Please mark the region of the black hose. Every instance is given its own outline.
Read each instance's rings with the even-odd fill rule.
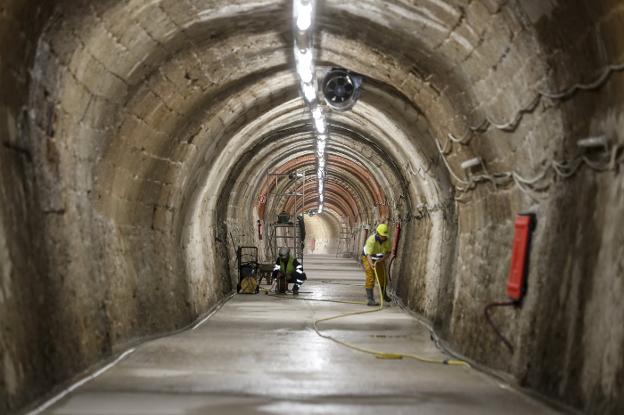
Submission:
[[[485,317],[489,324],[494,330],[499,339],[503,342],[512,354],[514,351],[513,346],[509,340],[503,335],[499,329],[495,324],[491,318],[490,314],[490,310],[495,307],[501,307],[516,306],[518,302],[512,301],[507,302],[496,302],[489,304],[485,307],[484,312]]]
[[[392,273],[392,266],[396,257],[396,255],[392,255],[392,257],[389,264],[388,269],[388,282],[390,282]]]

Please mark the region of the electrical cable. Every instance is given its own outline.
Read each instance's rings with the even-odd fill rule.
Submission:
[[[537,107],[540,102],[542,97],[540,95],[536,95],[530,103],[522,107],[510,121],[506,123],[497,123],[493,121],[489,118],[487,118],[487,122],[493,127],[499,130],[507,132],[512,132],[516,130],[521,121],[525,114],[532,113]]]
[[[98,377],[106,372],[115,366],[136,350],[134,347],[122,353],[111,362],[98,370],[73,384],[54,397],[45,402],[35,409],[27,413],[27,415],[39,415],[75,390]]]
[[[494,330],[498,338],[502,341],[513,355],[514,350],[513,346],[509,340],[504,336],[500,330],[493,321],[490,314],[490,310],[495,307],[503,307],[516,306],[518,302],[514,301],[507,302],[496,302],[488,304],[484,309],[484,314],[486,319],[489,324]]]
[[[462,184],[467,185],[469,184],[469,182],[462,179],[457,176],[452,169],[444,156],[443,150],[440,146],[438,140],[434,138],[435,143],[437,147],[441,157],[449,172],[455,180]]]
[[[559,92],[538,91],[538,94],[547,98],[555,100],[564,100],[569,98],[576,94],[579,91],[585,91],[594,90],[600,87],[607,82],[611,75],[615,72],[624,70],[624,63],[607,65],[602,71],[602,72],[594,81],[587,83],[577,83]]]
[[[498,186],[505,186],[514,183],[518,189],[531,197],[535,197],[537,193],[542,193],[548,190],[554,182],[556,178],[567,179],[573,177],[584,165],[597,172],[616,171],[619,164],[624,164],[624,152],[622,152],[622,145],[616,144],[610,151],[608,159],[598,160],[593,160],[586,156],[578,156],[574,159],[558,161],[554,160],[547,164],[546,168],[535,176],[531,178],[525,178],[515,171],[470,176],[469,181],[459,179],[455,173],[451,170],[442,153],[440,153],[451,174],[461,185],[456,185],[455,188],[460,193],[466,193],[475,189],[479,183],[487,181],[495,183]],[[457,202],[466,202],[465,199],[456,198]],[[541,183],[551,176],[548,182],[540,184]],[[554,171],[555,175],[551,175]]]
[[[468,129],[461,138],[457,138],[451,133],[447,133],[447,138],[452,142],[465,145],[469,143],[469,142],[472,138],[474,132],[472,129]]]
[[[393,253],[388,266],[388,272],[387,274],[388,282],[391,282],[392,266],[396,257],[397,256]],[[385,284],[388,285],[388,283]]]
[[[448,139],[442,148],[446,149],[448,143],[458,143],[466,146],[470,142],[474,135],[473,133],[486,133],[491,127],[506,132],[514,132],[526,114],[532,113],[536,109],[543,97],[555,101],[563,101],[570,98],[580,91],[588,91],[595,90],[603,86],[614,72],[624,71],[624,62],[621,63],[609,65],[604,68],[594,81],[586,83],[576,83],[558,92],[553,92],[541,90],[537,90],[534,97],[528,104],[523,106],[512,116],[508,122],[498,123],[486,116],[480,124],[468,127],[462,137],[458,138],[451,133],[447,134]],[[447,154],[451,151],[444,151]]]

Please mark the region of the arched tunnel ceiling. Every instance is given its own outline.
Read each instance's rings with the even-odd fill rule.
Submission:
[[[157,2],[147,5],[138,1],[116,6],[104,1],[101,7],[89,6],[86,14],[92,17],[79,22],[65,19],[51,40],[51,56],[69,64],[62,77],[65,93],[92,95],[86,98],[82,108],[65,108],[63,96],[58,97],[64,112],[64,129],[81,131],[86,115],[96,123],[88,127],[97,132],[102,153],[95,179],[105,184],[103,210],[107,212],[106,201],[127,200],[127,195],[141,194],[141,203],[169,209],[195,211],[203,189],[222,189],[234,166],[231,161],[239,159],[267,134],[309,121],[298,99],[292,66],[289,18],[279,1],[205,8],[192,2]],[[439,191],[450,183],[442,167],[432,174],[434,189],[418,176],[408,181],[409,171],[421,171],[438,157],[433,137],[461,131],[475,106],[470,104],[472,93],[466,82],[477,67],[466,65],[458,72],[457,64],[469,58],[468,50],[477,46],[474,29],[458,32],[452,29],[463,23],[457,8],[437,2],[411,7],[404,4],[381,10],[375,2],[363,2],[355,8],[338,2],[326,2],[319,13],[318,60],[328,66],[344,66],[366,75],[362,100],[351,113],[329,115],[334,146],[330,143],[329,153],[336,152],[342,130],[353,130],[353,137],[364,137],[380,149],[377,164],[390,163],[393,171],[377,172],[373,201],[383,205],[378,189],[398,189],[412,182],[411,202],[435,204],[441,196]],[[400,24],[387,27],[385,16],[393,21],[403,19],[420,22],[419,33],[404,33]],[[293,156],[284,138],[264,146],[275,146],[272,155],[284,161]],[[64,55],[57,37],[81,47]],[[120,30],[127,18],[135,24],[134,38]],[[118,54],[121,50],[123,58],[112,60],[106,46]],[[112,185],[104,178],[114,176],[113,183],[135,183],[131,186]],[[87,81],[95,72],[101,77],[96,85]],[[264,158],[266,167],[277,164],[268,157]],[[98,127],[113,122],[117,130]],[[415,166],[406,164],[420,159],[423,163]],[[269,18],[274,22],[270,27],[262,23]],[[293,142],[292,147],[302,147],[303,142]],[[257,196],[257,186],[247,199]],[[274,27],[284,27],[283,33],[274,31]],[[258,163],[256,171],[268,171]],[[479,59],[479,65],[487,65],[487,60]],[[358,204],[367,203],[359,195]],[[188,214],[178,213],[178,221]]]
[[[80,2],[76,9],[61,9],[41,41],[34,72],[33,114],[50,114],[50,102],[59,113],[54,117],[39,116],[32,119],[44,137],[52,128],[63,141],[49,140],[50,146],[62,146],[63,168],[49,180],[71,190],[69,198],[85,192],[96,208],[96,215],[110,221],[140,249],[142,233],[154,230],[175,241],[166,252],[180,264],[187,279],[202,285],[203,268],[213,266],[214,245],[204,234],[220,235],[226,226],[238,229],[234,234],[248,236],[257,219],[269,222],[293,201],[274,199],[258,205],[259,198],[269,190],[266,173],[285,170],[314,153],[310,115],[299,95],[292,53],[293,42],[289,1],[254,2],[137,1]],[[498,129],[479,132],[479,140],[450,146],[449,134],[459,137],[484,113],[504,119],[525,102],[529,92],[515,84],[541,84],[547,81],[544,63],[528,64],[528,57],[540,47],[533,35],[514,19],[513,5],[501,12],[479,1],[453,5],[430,0],[413,3],[362,1],[356,5],[326,0],[318,10],[315,49],[319,77],[328,67],[343,66],[365,77],[360,100],[348,113],[329,112],[327,201],[329,209],[339,221],[358,227],[386,220],[409,220],[421,214],[415,210],[431,208],[433,220],[427,269],[435,287],[443,268],[442,259],[452,251],[442,245],[458,227],[451,214],[461,162],[479,154],[493,172],[508,170],[518,156],[529,162],[540,155],[525,151],[524,145],[539,138],[530,133],[522,143],[503,140]],[[513,64],[520,68],[510,80],[495,68]],[[303,208],[313,208],[317,189],[310,189]],[[551,134],[561,129],[556,114],[549,119]],[[536,118],[521,127],[531,131],[545,120]],[[522,36],[522,47],[502,48],[517,37]],[[52,198],[49,203],[58,210],[68,202]],[[309,160],[298,167],[312,173],[314,165]],[[505,87],[513,88],[516,94],[502,94]],[[177,249],[186,252],[182,261]]]
[[[343,67],[362,75],[364,82],[360,101],[348,112],[326,111],[329,124],[326,209],[314,226],[325,239],[351,227],[355,256],[375,223],[386,221],[402,231],[393,270],[395,290],[410,308],[428,317],[461,352],[555,397],[573,400],[578,407],[601,408],[600,403],[623,405],[612,392],[621,389],[624,334],[611,320],[621,314],[622,224],[622,93],[623,7],[619,0],[519,1],[486,0],[319,0],[313,42],[318,79],[331,67]],[[4,355],[18,366],[14,373],[25,374],[14,395],[24,399],[43,394],[134,339],[180,328],[210,309],[232,289],[237,245],[255,245],[268,252],[261,228],[295,200],[264,195],[299,190],[294,180],[272,185],[267,173],[303,171],[309,176],[303,210],[317,208],[313,130],[309,112],[300,96],[294,62],[290,0],[233,1],[229,0],[5,0],[0,9],[0,43],[6,48],[0,63],[0,168],[0,279],[19,288],[0,302],[0,314],[8,316],[0,331]],[[500,352],[495,337],[483,324],[482,306],[501,297],[508,269],[514,214],[527,211],[539,216],[531,261],[531,285],[521,309],[508,313],[508,329],[521,352],[509,358]],[[578,147],[580,138],[606,136],[605,154]],[[476,170],[464,163],[479,157]]]
[[[310,117],[299,94],[292,53],[293,42],[289,2],[268,0],[259,2],[137,1],[78,2],[76,9],[60,9],[42,39],[33,73],[35,84],[31,96],[36,132],[45,138],[52,129],[62,140],[48,140],[51,155],[59,145],[60,171],[49,168],[50,182],[67,189],[70,200],[85,192],[96,208],[95,215],[110,221],[140,245],[140,235],[148,229],[160,232],[176,241],[167,252],[178,261],[177,247],[187,252],[183,269],[198,267],[190,279],[200,281],[200,266],[213,266],[209,254],[216,246],[206,241],[205,231],[220,234],[224,225],[249,229],[260,219],[269,222],[289,201],[273,199],[260,206],[257,201],[267,189],[266,174],[296,164],[314,151]],[[500,121],[514,116],[534,92],[518,85],[542,85],[549,82],[545,62],[530,60],[541,49],[536,37],[517,17],[524,14],[514,4],[503,9],[480,1],[452,4],[428,0],[414,3],[363,1],[356,4],[328,0],[318,9],[315,50],[319,74],[331,66],[347,67],[365,77],[360,101],[348,113],[329,112],[328,175],[328,205],[341,221],[362,226],[385,220],[409,220],[421,214],[415,210],[430,209],[434,213],[428,267],[434,281],[442,271],[441,259],[449,253],[441,245],[458,227],[449,210],[454,210],[455,185],[463,182],[460,163],[479,154],[493,174],[508,170],[518,158],[529,164],[542,155],[525,150],[541,136],[535,132],[547,121],[542,117],[532,117],[517,131],[527,133],[522,140],[505,140],[503,128],[473,132],[479,139],[453,144],[450,137],[462,137],[484,113]],[[548,117],[549,134],[563,137],[562,114],[555,112]],[[47,202],[56,210],[79,205],[52,197]],[[310,190],[304,208],[313,208],[316,189]],[[498,68],[516,66],[511,78]],[[551,150],[560,145],[553,141],[547,144]],[[312,162],[300,166],[312,171]]]

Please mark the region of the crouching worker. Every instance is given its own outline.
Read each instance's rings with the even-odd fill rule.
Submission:
[[[374,288],[376,279],[374,270],[376,269],[378,278],[384,301],[388,302],[392,301],[386,293],[386,289],[387,281],[385,269],[385,258],[391,251],[391,243],[387,224],[380,224],[376,229],[376,233],[372,234],[367,240],[362,253],[361,261],[364,268],[366,278],[365,285],[368,301],[367,306],[376,306],[380,305],[374,300]]]
[[[300,287],[307,278],[303,270],[303,268],[296,258],[290,255],[290,249],[287,247],[283,247],[279,249],[279,255],[276,261],[272,275],[273,279],[276,281],[277,287],[276,289],[278,293],[285,293],[288,288],[288,283],[293,283],[293,295],[298,295]]]

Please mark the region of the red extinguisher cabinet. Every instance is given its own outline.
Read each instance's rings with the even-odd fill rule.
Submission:
[[[532,232],[535,228],[536,220],[535,214],[531,213],[522,213],[517,215],[515,222],[515,229],[512,255],[507,284],[507,295],[512,301],[520,302],[526,293],[531,239]]]

